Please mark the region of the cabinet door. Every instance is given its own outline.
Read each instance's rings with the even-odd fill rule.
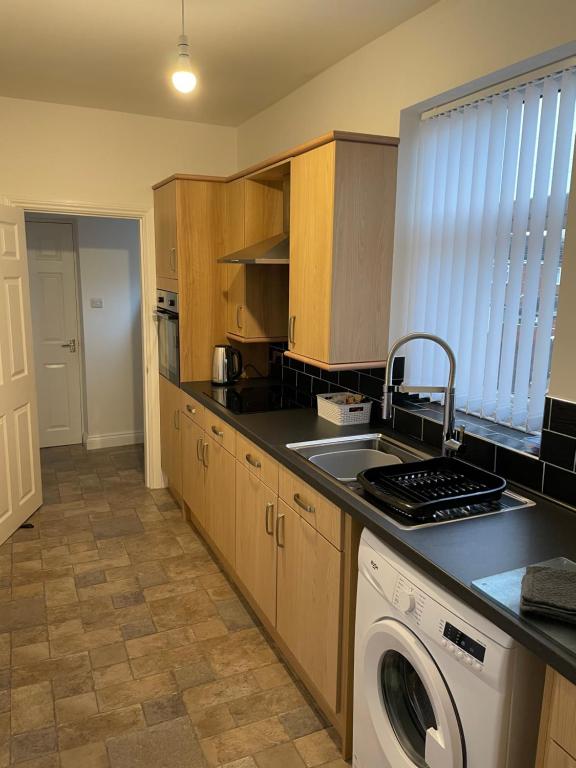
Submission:
[[[276,545],[274,537],[274,530],[278,499],[277,495],[240,463],[236,461],[236,569],[240,578],[273,626],[276,621]]]
[[[277,630],[303,668],[331,708],[337,712],[339,708],[339,663],[342,554],[293,510],[280,500],[276,528],[278,552],[277,585]]]
[[[197,520],[203,525],[205,524],[205,469],[203,461],[204,430],[182,413],[181,425],[182,483],[182,497]]]
[[[181,456],[180,433],[180,389],[160,375],[159,380],[160,408],[161,442],[161,466],[167,478],[169,487],[180,495],[181,491]]]
[[[155,231],[156,263],[157,277],[171,278],[178,278],[177,263],[178,256],[177,252],[176,201],[176,182],[174,181],[160,187],[154,191],[154,209]]]
[[[209,535],[229,564],[235,566],[235,544],[236,532],[235,509],[235,457],[208,435],[205,440],[206,486],[206,529]]]
[[[297,354],[324,362],[329,359],[330,316],[331,307],[334,187],[335,169],[335,141],[296,157],[292,160],[290,201],[291,205],[289,309],[290,322],[289,339],[289,349]]]
[[[566,752],[553,741],[549,740],[547,747],[544,768],[576,768],[576,761]]]

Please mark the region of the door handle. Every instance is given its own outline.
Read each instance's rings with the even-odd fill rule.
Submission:
[[[208,454],[209,444],[207,443],[203,443],[202,454],[202,461],[205,467],[208,468]]]
[[[307,504],[302,498],[299,493],[294,493],[293,498],[296,504],[307,512],[312,514],[315,513],[315,506]]]
[[[288,339],[290,344],[294,345],[295,341],[295,336],[294,332],[296,316],[293,315],[289,317],[288,335]]]
[[[240,329],[243,327],[242,322],[243,305],[237,305],[236,318],[237,323],[237,327]]]
[[[188,404],[186,404],[186,410],[193,415],[196,414],[196,409],[191,406]]]
[[[265,530],[268,535],[273,535],[274,531],[273,526],[273,522],[274,502],[267,502],[265,508]]]
[[[212,425],[211,428],[212,432],[217,436],[221,438],[224,436],[224,433],[220,430],[214,425]]]
[[[66,344],[62,344],[61,347],[69,349],[70,353],[75,353],[76,351],[76,339],[70,339],[68,343]]]
[[[176,272],[176,249],[177,248],[173,247],[169,249],[169,261],[170,269],[172,272]]]
[[[174,411],[173,418],[174,428],[179,431],[180,427],[180,410],[178,409]]]
[[[276,540],[278,548],[285,548],[285,514],[279,514],[276,519]],[[281,538],[280,533],[283,533]]]
[[[203,439],[199,438],[197,441],[197,457],[198,461],[203,461],[202,452]]]
[[[247,453],[245,456],[247,462],[252,466],[256,468],[261,468],[261,462],[257,459],[253,458],[251,454]]]

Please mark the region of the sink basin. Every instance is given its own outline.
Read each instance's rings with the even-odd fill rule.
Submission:
[[[320,467],[339,480],[345,482],[350,482],[355,480],[359,472],[369,468],[402,463],[401,459],[395,455],[374,449],[361,448],[352,450],[334,451],[319,453],[310,457],[309,461]]]
[[[410,451],[392,439],[378,433],[372,433],[357,436],[288,444],[286,447],[294,451],[342,482],[354,482],[359,472],[372,467],[416,461],[428,458],[426,454],[415,451]]]

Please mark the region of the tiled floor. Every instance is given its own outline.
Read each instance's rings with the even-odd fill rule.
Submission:
[[[18,531],[0,550],[0,768],[13,764],[26,768],[193,768],[222,765],[232,768],[301,768],[321,765],[344,768],[331,730],[320,719],[193,530],[184,521],[167,491],[149,491],[143,486],[141,449],[132,447],[88,452],[79,446],[43,450],[45,505],[33,516],[34,529]]]

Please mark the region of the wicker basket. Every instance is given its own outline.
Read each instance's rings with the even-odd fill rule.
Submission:
[[[372,401],[349,404],[341,401],[346,397],[345,393],[336,393],[332,394],[317,394],[317,407],[319,416],[337,425],[351,425],[368,423],[370,420]]]

